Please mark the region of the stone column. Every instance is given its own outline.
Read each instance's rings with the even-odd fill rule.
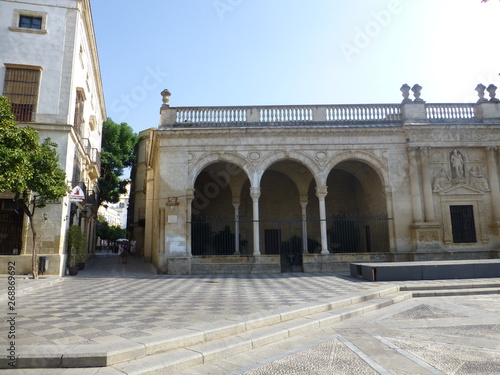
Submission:
[[[192,218],[192,202],[194,199],[194,189],[188,189],[186,193],[186,244],[187,250],[186,248],[187,255],[188,257],[192,257],[192,226],[191,222]]]
[[[411,197],[412,209],[413,215],[413,219],[414,223],[423,222],[420,186],[419,181],[419,177],[417,161],[416,154],[416,148],[412,147],[408,147],[409,170],[409,174]]]
[[[240,238],[239,229],[239,213],[240,199],[238,198],[233,198],[233,203],[235,219],[235,255],[240,255],[240,243],[239,236]]]
[[[158,213],[159,211],[159,246],[158,244],[160,254],[165,254],[166,248],[165,250],[166,238],[166,222],[167,224],[166,215],[166,209],[162,207],[160,207]]]
[[[260,248],[260,236],[259,213],[259,200],[261,193],[260,187],[251,187],[251,195],[253,202],[253,231],[254,247],[254,251],[253,255],[256,256],[261,255]]]
[[[322,187],[316,187],[316,195],[319,200],[320,221],[321,231],[321,248],[322,246],[321,254],[329,254],[328,248],[327,233],[326,213],[326,209],[325,198],[327,194],[327,187],[326,186]]]
[[[433,199],[432,186],[432,179],[430,175],[429,162],[429,147],[420,147],[420,153],[422,165],[422,182],[423,188],[424,208],[425,222],[429,223],[435,221],[434,203]]]
[[[496,160],[497,147],[486,147],[487,155],[487,160],[488,172],[490,183],[491,194],[493,215],[493,226],[500,226],[500,186],[498,174],[498,170]]]
[[[300,202],[302,210],[302,235],[303,253],[306,254],[308,253],[308,249],[307,224],[307,214],[308,196],[301,196],[300,198]]]

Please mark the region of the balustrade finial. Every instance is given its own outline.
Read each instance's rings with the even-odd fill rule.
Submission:
[[[424,100],[420,98],[421,94],[422,87],[420,85],[416,84],[411,89],[414,94],[415,100],[414,98],[414,102],[424,102]]]
[[[495,85],[491,84],[490,84],[487,89],[488,92],[490,96],[490,98],[489,102],[498,102],[500,101],[497,97],[496,99],[496,91],[497,87]]]
[[[476,102],[479,103],[483,103],[489,101],[484,97],[485,95],[486,86],[485,86],[481,83],[477,85],[475,89],[477,92],[478,97],[479,95],[479,100]]]
[[[402,103],[405,103],[412,102],[412,101],[409,97],[410,86],[409,85],[405,83],[400,89],[401,93],[402,92],[403,99]]]
[[[161,92],[163,104],[162,108],[163,107],[169,107],[169,103],[171,94],[169,90],[167,89],[166,89]]]

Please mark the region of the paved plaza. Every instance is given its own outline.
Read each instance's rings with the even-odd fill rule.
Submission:
[[[178,374],[182,375],[221,374],[456,374],[500,374],[500,294],[482,294],[499,292],[500,279],[455,280],[408,282],[369,282],[339,274],[213,275],[189,276],[171,276],[157,275],[153,267],[137,257],[129,257],[129,263],[121,264],[115,254],[105,254],[88,261],[86,268],[74,277],[59,278],[47,276],[36,282],[17,275],[15,330],[17,362],[24,365],[23,357],[30,357],[30,369],[10,369],[3,358],[2,367],[13,374]],[[70,351],[76,357],[91,357],[99,348],[108,347],[116,350],[178,337],[195,332],[208,332],[211,328],[234,322],[271,316],[277,311],[288,312],[335,301],[343,301],[375,293],[390,294],[405,286],[426,290],[460,288],[452,296],[407,298],[350,318],[343,318],[333,324],[318,325],[318,329],[306,329],[295,335],[249,350],[239,350],[222,358],[175,371],[157,369],[149,371],[144,368],[150,357],[146,356],[139,362],[125,359],[102,368],[97,367],[66,369],[45,368],[43,362],[54,360]],[[8,315],[7,278],[2,276],[1,281],[3,311]],[[8,351],[8,322],[3,318],[0,345]],[[313,315],[302,319],[322,319]],[[236,334],[241,340],[246,333]],[[228,337],[226,345],[233,343]]]

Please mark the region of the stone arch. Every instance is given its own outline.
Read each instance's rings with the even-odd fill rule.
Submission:
[[[307,195],[310,184],[314,177],[308,168],[295,160],[286,159],[278,161],[268,167],[265,171],[273,170],[281,173],[289,178],[293,182],[299,193],[299,195]],[[293,168],[298,165],[306,170],[306,173],[301,173],[297,168]],[[294,163],[294,166],[289,165],[281,163],[284,161],[289,161]]]
[[[328,250],[335,252],[356,252],[389,251],[391,247],[391,229],[392,223],[389,219],[392,205],[388,185],[388,168],[382,159],[371,153],[360,150],[353,150],[340,153],[331,159],[326,165],[328,192],[325,200],[328,224]]]
[[[276,151],[264,158],[259,164],[256,169],[254,177],[251,181],[253,186],[258,187],[263,175],[269,167],[278,162],[288,160],[297,162],[308,169],[310,173],[314,176],[321,174],[321,170],[314,159],[307,155],[303,153],[295,151]]]
[[[324,176],[328,176],[331,171],[339,164],[343,162],[350,161],[359,161],[364,163],[371,167],[378,176],[382,184],[386,190],[389,189],[389,175],[387,166],[381,159],[374,155],[365,151],[358,151],[352,150],[343,152],[335,156],[325,165],[324,169]]]
[[[195,183],[198,176],[205,168],[212,164],[221,162],[225,162],[233,164],[241,168],[246,174],[249,179],[255,174],[253,166],[243,157],[235,153],[213,153],[207,154],[201,157],[190,165],[188,171],[188,186],[195,188],[194,187]]]

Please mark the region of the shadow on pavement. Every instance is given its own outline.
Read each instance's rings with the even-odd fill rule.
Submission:
[[[111,252],[98,252],[96,256],[86,261],[84,270],[80,270],[76,276],[72,276],[70,277],[85,278],[102,278],[113,277],[136,278],[149,278],[157,276],[157,272],[154,266],[150,263],[146,263],[141,255],[129,255],[126,263],[122,263],[119,255]]]

